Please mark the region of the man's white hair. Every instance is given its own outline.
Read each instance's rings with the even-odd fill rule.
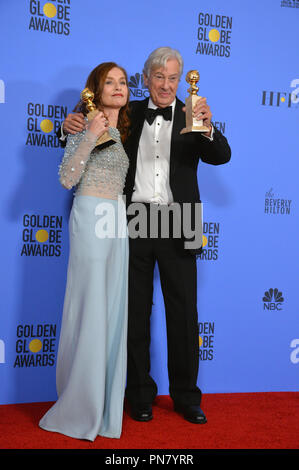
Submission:
[[[161,47],[154,50],[149,56],[144,65],[143,73],[148,77],[149,77],[151,70],[161,67],[165,67],[168,60],[171,59],[175,59],[178,61],[180,68],[180,77],[183,71],[183,60],[181,54],[175,49],[168,47]]]

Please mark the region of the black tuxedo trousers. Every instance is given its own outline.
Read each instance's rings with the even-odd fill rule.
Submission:
[[[163,239],[160,233],[157,238],[129,238],[129,289],[128,342],[128,367],[126,396],[131,404],[144,403],[152,403],[157,393],[157,386],[150,374],[151,365],[150,356],[150,319],[152,310],[154,275],[156,263],[158,267],[165,308],[167,335],[167,346],[169,389],[170,395],[176,403],[185,404],[200,404],[201,398],[201,392],[196,386],[198,370],[199,344],[197,310],[197,281],[196,258],[181,248],[180,240],[172,237]],[[148,212],[150,207],[146,205]]]

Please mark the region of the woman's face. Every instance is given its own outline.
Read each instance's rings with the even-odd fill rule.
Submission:
[[[128,93],[128,87],[126,82],[126,78],[123,72],[119,68],[115,67],[109,71],[105,80],[101,98],[102,103],[105,108],[110,108],[119,109],[125,105],[127,101]]]

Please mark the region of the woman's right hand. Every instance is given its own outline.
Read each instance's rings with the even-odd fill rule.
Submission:
[[[89,123],[87,127],[89,131],[96,135],[98,137],[102,136],[104,133],[108,131],[109,127],[109,122],[102,112],[100,111]]]

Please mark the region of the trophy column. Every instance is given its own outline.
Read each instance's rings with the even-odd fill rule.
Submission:
[[[191,85],[188,90],[189,94],[185,101],[186,109],[186,127],[181,130],[180,134],[188,133],[193,132],[209,132],[209,128],[203,125],[203,120],[198,120],[194,118],[192,114],[195,104],[201,97],[197,95],[199,88],[195,85],[199,80],[199,74],[197,70],[192,70],[187,73],[186,78],[187,83]]]
[[[81,93],[81,99],[86,103],[86,107],[89,112],[88,113],[86,117],[87,117],[88,121],[91,121],[95,116],[98,112],[94,103],[93,104],[94,93],[86,87]],[[98,138],[96,142],[95,147],[99,147],[102,149],[106,147],[115,143],[115,140],[110,136],[109,132],[105,132],[102,136]]]

